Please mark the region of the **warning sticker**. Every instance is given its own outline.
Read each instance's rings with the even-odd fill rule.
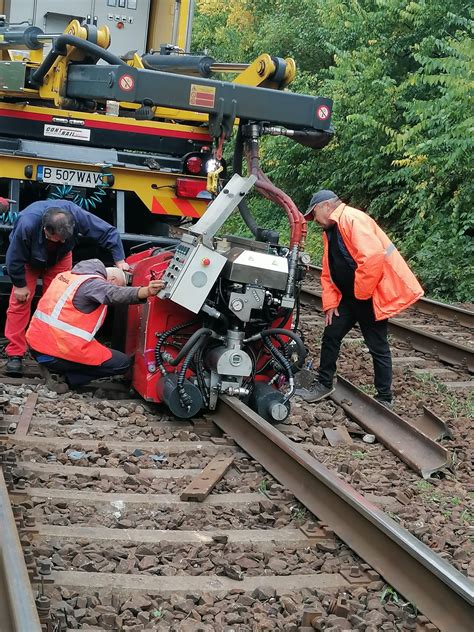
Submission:
[[[195,106],[199,106],[207,108],[213,108],[215,104],[215,100],[216,88],[208,86],[204,86],[196,84],[191,84],[190,93],[190,97],[189,104]]]
[[[124,75],[119,78],[119,86],[122,91],[127,92],[131,91],[134,87],[134,80],[132,76],[127,74]]]
[[[324,106],[320,106],[317,110],[317,117],[321,120],[326,120],[330,115],[330,110],[328,106],[322,105]]]

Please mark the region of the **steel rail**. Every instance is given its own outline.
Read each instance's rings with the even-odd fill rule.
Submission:
[[[401,594],[418,608],[433,623],[444,632],[472,632],[472,623],[474,619],[474,584],[457,570],[343,481],[300,447],[238,400],[225,396],[221,396],[216,410],[211,415],[213,422],[254,458],[273,476],[286,487],[314,514],[327,525],[353,550]]]
[[[474,328],[474,311],[453,305],[443,303],[423,296],[418,302],[411,306],[413,308],[425,314],[434,315],[444,320],[455,320],[461,325],[470,328]],[[322,270],[321,266],[309,265],[308,267],[311,276],[320,278]]]
[[[435,355],[441,360],[449,364],[465,366],[469,372],[474,372],[474,348],[452,341],[403,323],[399,320],[395,319],[389,319],[389,333],[400,339],[409,342],[413,348],[421,352]],[[322,302],[321,293],[313,290],[306,289],[302,289],[300,296],[302,302],[313,306],[320,311],[322,310]]]
[[[451,467],[451,456],[447,450],[417,428],[415,424],[404,419],[378,402],[358,388],[348,380],[338,375],[335,391],[330,395],[331,399],[343,408],[346,413],[368,432],[372,433],[380,442],[425,479],[430,477],[434,472]]]
[[[41,632],[42,628],[39,619],[31,586],[8,494],[2,470],[0,468],[0,630],[7,632]]]

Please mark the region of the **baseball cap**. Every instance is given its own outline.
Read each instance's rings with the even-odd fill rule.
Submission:
[[[333,191],[329,190],[321,190],[315,193],[314,193],[311,199],[310,204],[308,208],[304,214],[304,217],[306,217],[311,213],[313,208],[315,205],[328,200],[333,199],[338,197]]]

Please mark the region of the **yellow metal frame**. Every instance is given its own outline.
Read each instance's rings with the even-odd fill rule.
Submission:
[[[25,88],[17,93],[0,90],[0,96],[22,97],[22,103],[5,103],[0,101],[0,116],[3,109],[37,113],[54,117],[114,123],[125,128],[131,125],[145,129],[161,129],[183,133],[203,135],[206,142],[207,127],[208,114],[158,107],[154,111],[155,118],[150,121],[140,121],[133,119],[62,109],[63,99],[63,88],[66,82],[69,63],[81,61],[85,53],[74,47],[68,45],[66,55],[58,57],[46,75],[42,86],[37,90]],[[188,199],[179,206],[180,201],[175,194],[175,185],[178,174],[147,171],[136,168],[108,167],[115,179],[111,190],[134,192],[152,213],[167,215],[183,216],[182,208],[188,204],[188,210],[200,216],[205,212],[207,205],[205,200]],[[25,176],[25,167],[30,164],[33,168],[32,182],[36,180],[38,165],[100,172],[100,165],[91,165],[74,161],[52,160],[40,158],[29,158],[0,154],[0,177],[18,180],[29,180]],[[262,54],[235,78],[233,82],[244,85],[283,88],[295,78],[296,70],[294,59],[287,59],[283,81],[278,85],[270,79],[277,69],[270,55]],[[184,49],[190,0],[182,0],[178,28],[178,45]],[[65,33],[87,40],[87,29],[74,19],[68,26]],[[37,68],[43,60],[43,49],[26,53],[24,59],[30,68]],[[110,32],[107,26],[98,28],[98,45],[106,49],[110,44]],[[128,64],[136,68],[144,68],[140,55],[135,54]],[[27,100],[40,99],[53,104],[57,107],[29,105]],[[9,49],[0,43],[1,59],[11,58]],[[123,102],[120,107],[132,110],[137,109],[140,105]]]
[[[203,135],[203,141],[208,132],[206,128],[174,122],[168,122],[155,120],[145,121],[132,119],[119,116],[110,116],[103,114],[90,113],[44,106],[31,105],[23,103],[6,103],[0,101],[0,115],[2,110],[15,110],[19,112],[25,111],[37,114],[42,114],[60,118],[77,119],[83,121],[95,121],[111,123],[125,126],[130,126],[153,129],[160,128],[171,131],[176,131],[182,133],[197,133]],[[173,113],[173,118],[177,119],[176,113],[182,111],[163,108],[157,108],[157,111]],[[183,114],[190,114],[185,112],[183,110]]]
[[[271,56],[267,54],[262,54],[250,64],[247,68],[234,78],[233,83],[252,86],[275,87],[273,88],[285,87],[294,80],[296,73],[296,66],[295,61],[291,58],[285,59],[286,67],[283,82],[277,85],[268,78],[276,71],[276,66]]]
[[[175,184],[178,177],[185,177],[179,174],[173,174],[112,166],[107,168],[107,173],[111,173],[114,177],[114,183],[109,190],[134,192],[145,205],[151,213],[166,216],[182,216],[183,214],[176,202]],[[37,166],[55,167],[91,171],[99,174],[102,170],[96,165],[91,165],[72,161],[55,160],[7,155],[0,155],[0,173],[2,178],[25,181],[37,181]],[[207,207],[208,200],[202,200],[183,198],[186,202],[190,203],[199,216],[203,215]],[[154,197],[165,212],[157,213],[153,211],[154,203]],[[25,177],[25,167],[33,166],[33,173],[31,178]]]

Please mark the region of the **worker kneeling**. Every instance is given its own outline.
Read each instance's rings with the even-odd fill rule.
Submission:
[[[70,387],[83,385],[96,378],[124,374],[131,367],[132,359],[122,352],[108,348],[95,340],[95,336],[105,319],[108,305],[126,305],[139,303],[158,293],[164,286],[162,281],[152,280],[147,287],[126,287],[125,273],[120,268],[106,268],[99,259],[81,261],[69,272],[62,272],[56,276],[47,290],[40,300],[27,331],[26,337],[32,354],[41,366],[51,372],[64,375]]]

